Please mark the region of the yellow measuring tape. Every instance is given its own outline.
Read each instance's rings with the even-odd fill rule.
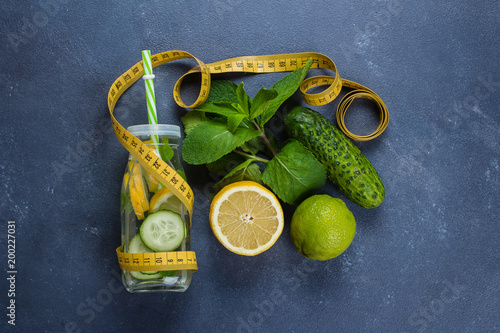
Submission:
[[[153,271],[184,270],[190,270],[197,271],[197,263],[195,253],[191,251],[155,252],[151,253],[124,253],[117,250],[119,264],[121,269],[129,271]]]
[[[340,93],[343,87],[354,89],[343,97],[337,106],[336,119],[341,130],[353,140],[364,141],[372,139],[380,135],[388,125],[389,115],[385,104],[377,94],[368,88],[358,83],[341,78],[333,61],[323,54],[312,52],[238,57],[206,64],[187,52],[175,50],[156,54],[151,57],[153,68],[180,59],[193,59],[197,61],[198,65],[179,78],[174,87],[173,95],[176,102],[180,107],[192,109],[202,105],[208,96],[210,90],[211,74],[234,72],[267,73],[292,71],[303,67],[309,59],[313,60],[311,68],[327,69],[334,72],[335,76],[316,76],[305,79],[300,85],[300,91],[305,102],[313,106],[325,105],[333,101]],[[185,204],[192,220],[194,198],[192,189],[182,177],[140,140],[125,129],[114,117],[113,111],[120,96],[134,83],[143,76],[144,71],[142,60],[115,80],[108,93],[108,105],[115,134],[119,141],[136,159],[147,172],[151,174],[174,193]],[[117,253],[120,266],[123,270],[146,271],[188,269],[196,270],[196,260],[194,252],[181,251],[157,253],[146,253],[138,254],[124,253],[119,246]],[[345,113],[355,98],[365,98],[373,101],[379,110],[380,122],[376,130],[369,135],[359,136],[348,131],[344,122]],[[201,73],[201,87],[197,100],[191,105],[186,105],[182,100],[180,93],[180,87],[184,78],[193,73]],[[166,264],[164,260],[179,260],[168,255],[184,256],[181,261],[176,262],[175,266]],[[306,93],[311,89],[319,86],[327,86],[323,91],[312,94]],[[188,265],[188,256],[191,261]]]

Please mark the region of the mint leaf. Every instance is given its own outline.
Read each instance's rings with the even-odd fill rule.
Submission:
[[[243,114],[235,107],[235,103],[225,102],[209,102],[204,104],[195,110],[207,113],[212,113],[222,115],[227,117],[228,129],[233,133],[239,125],[247,116]]]
[[[220,191],[223,187],[229,184],[240,181],[248,180],[256,182],[261,184],[261,173],[258,165],[257,165],[253,160],[249,159],[237,166],[212,188],[211,192],[213,196]]]
[[[263,182],[268,185],[279,198],[285,202],[291,204],[297,204],[306,197],[322,187],[325,183],[326,179],[326,172],[322,164],[318,162],[309,150],[296,140],[290,140],[283,148],[267,165],[262,175]]]
[[[239,147],[245,152],[255,155],[259,152],[259,148],[257,148],[253,142],[254,140],[258,140],[259,138],[260,137],[254,138],[253,138]]]
[[[247,142],[241,146],[242,149],[255,155],[260,151],[270,157],[272,157],[275,155],[273,153],[266,143],[261,134],[261,136],[252,139]],[[279,145],[277,140],[273,133],[269,129],[264,129],[265,134],[275,152],[279,151]]]
[[[298,69],[287,75],[274,84],[272,88],[278,92],[278,96],[271,101],[266,110],[262,113],[259,125],[260,124],[261,128],[267,121],[269,121],[284,101],[294,94],[300,84],[304,79],[313,61],[309,59],[303,68]]]
[[[121,214],[123,214],[126,210],[128,214],[131,210],[132,209],[131,204],[130,197],[130,193],[127,191],[126,193],[124,192],[121,193]]]
[[[207,102],[195,109],[196,111],[212,113],[223,115],[227,117],[227,116],[235,114],[239,114],[239,113],[234,107],[231,102]]]
[[[167,161],[173,158],[174,152],[173,148],[169,145],[169,141],[168,136],[164,136],[162,139],[161,143],[162,143],[159,148],[159,150],[160,156],[163,161]]]
[[[221,102],[221,101],[233,103],[238,103],[238,100],[236,96],[236,90],[238,86],[234,83],[230,81],[224,80],[217,80],[211,81],[210,92],[205,103],[210,102]]]
[[[212,113],[222,115],[227,117],[228,123],[228,129],[233,133],[239,125],[243,120],[243,119],[248,118],[248,115],[244,113],[244,112],[238,103],[222,102],[209,102],[204,104],[200,107],[195,110],[208,113]]]
[[[250,114],[250,98],[246,93],[244,88],[244,84],[242,81],[238,87],[237,87],[236,91],[236,95],[238,102],[238,111],[245,115],[249,116]]]
[[[251,105],[250,114],[250,118],[253,119],[257,117],[267,110],[272,100],[278,96],[278,92],[274,89],[261,88],[252,101]]]
[[[202,123],[191,130],[184,140],[182,151],[182,156],[187,163],[194,164],[203,164],[212,162],[227,154],[249,140],[261,134],[259,130],[250,129],[239,127],[233,133],[228,130],[225,119],[216,118]]]
[[[206,164],[207,169],[211,172],[216,174],[220,176],[224,176],[228,173],[238,165],[244,162],[246,158],[236,153],[230,153],[213,162]]]
[[[203,122],[208,120],[204,113],[195,110],[191,110],[183,116],[181,117],[181,121],[184,127],[184,132],[187,134],[194,128]]]
[[[255,143],[251,143],[258,139],[262,137],[261,136],[253,138],[239,147],[246,152],[250,153],[254,155],[258,153],[259,149],[259,148],[256,147]],[[244,119],[239,126],[249,129],[255,129],[255,126],[248,119]]]
[[[234,114],[236,115],[232,115],[228,116],[227,122],[228,128],[231,133],[234,133],[236,129],[242,121],[243,119],[247,118],[247,116],[243,114]]]

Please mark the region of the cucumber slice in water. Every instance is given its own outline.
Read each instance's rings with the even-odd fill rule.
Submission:
[[[178,272],[176,271],[129,271],[131,276],[139,280],[147,280],[156,279],[173,276]],[[129,244],[128,251],[130,253],[144,253],[155,252],[147,247],[143,242],[140,236],[140,234],[136,234],[132,239]]]
[[[157,252],[166,252],[175,250],[180,246],[185,237],[185,228],[181,216],[177,213],[167,210],[161,210],[151,214],[145,219],[140,228],[140,236],[145,246]]]
[[[143,253],[154,252],[154,251],[145,246],[141,239],[140,235],[136,234],[129,243],[128,248],[128,253]],[[137,271],[129,271],[131,276],[139,280],[146,280],[160,278],[164,276],[161,272],[157,271],[145,271],[141,272]]]
[[[136,234],[129,243],[128,250],[129,253],[147,253],[154,252],[154,251],[145,246],[141,239],[140,234]],[[158,273],[158,271],[141,271],[140,273],[147,275],[154,275]],[[134,273],[139,273],[136,271],[134,271]]]
[[[166,276],[164,273],[165,272],[152,272],[155,274],[144,274],[144,272],[134,271],[129,271],[132,277],[133,277],[138,280],[147,280],[158,279],[162,278]]]
[[[154,252],[154,251],[147,247],[143,242],[140,236],[140,234],[136,234],[129,243],[128,248],[128,253],[143,253]]]

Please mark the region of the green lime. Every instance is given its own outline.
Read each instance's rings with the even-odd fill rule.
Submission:
[[[298,252],[308,258],[318,260],[328,260],[337,257],[349,247],[355,235],[356,229],[356,224],[355,219],[352,213],[341,199],[335,198],[328,195],[315,195],[303,201],[297,208],[293,215],[290,228],[290,232],[293,243]]]

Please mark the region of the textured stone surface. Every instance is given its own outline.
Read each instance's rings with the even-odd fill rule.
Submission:
[[[499,94],[500,4],[496,1],[427,2],[389,1],[271,1],[209,0],[197,4],[193,1],[21,1],[5,0],[0,4],[0,129],[0,214],[2,218],[0,268],[7,270],[7,220],[16,221],[16,328],[24,332],[143,332],[495,332],[499,330],[499,298],[500,135]],[[213,180],[203,167],[185,167],[196,196],[191,242],[200,262],[188,292],[181,294],[128,294],[116,279],[118,268],[114,250],[120,243],[119,190],[127,155],[111,131],[106,99],[109,87],[116,78],[141,59],[140,50],[149,49],[154,53],[176,49],[190,52],[206,63],[235,56],[310,51],[325,53],[336,62],[341,76],[372,88],[382,97],[390,112],[390,125],[380,138],[357,145],[381,174],[387,192],[384,204],[370,211],[346,201],[359,224],[352,247],[335,260],[314,263],[296,253],[288,233],[293,207],[285,206],[286,225],[282,236],[270,250],[256,257],[240,257],[224,249],[211,233],[208,221],[208,189]],[[160,122],[178,124],[185,111],[174,103],[171,92],[175,81],[196,63],[186,60],[157,68],[155,83]],[[134,86],[123,98],[115,113],[123,126],[147,122],[143,84]],[[346,123],[354,133],[365,134],[378,123],[368,103],[359,103],[347,114]],[[275,82],[282,74],[223,76],[238,83],[242,81],[251,95]],[[0,279],[1,327],[11,329],[7,321],[7,272]],[[316,109],[333,122],[336,102]],[[303,103],[297,93],[283,107],[284,111]],[[197,94],[196,84],[186,84],[186,99]],[[320,192],[344,198],[331,184]],[[279,120],[271,123],[276,131],[283,129]]]

